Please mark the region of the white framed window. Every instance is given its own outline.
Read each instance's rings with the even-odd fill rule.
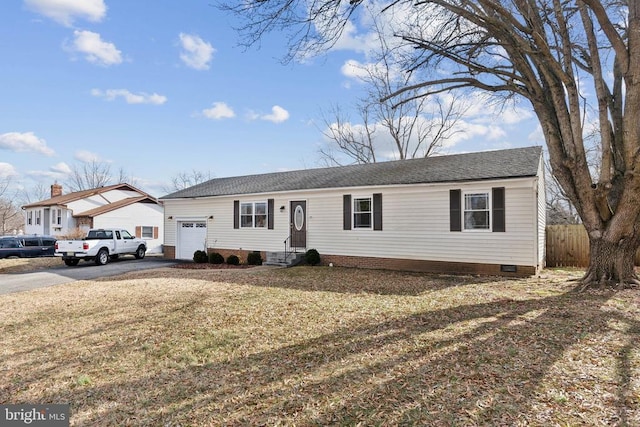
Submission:
[[[253,228],[253,203],[242,203],[240,211],[240,224],[241,228]]]
[[[152,226],[142,226],[141,229],[141,236],[142,238],[153,239],[154,237],[154,227]]]
[[[35,218],[35,223],[36,225],[40,225],[41,223],[41,212],[42,211],[38,210],[34,213],[36,213]]]
[[[27,223],[28,225],[32,225],[33,223],[33,211],[29,211],[27,214]]]
[[[491,217],[490,213],[491,209],[490,191],[477,191],[473,192],[464,193],[463,224],[465,230],[491,230]]]
[[[353,198],[353,229],[372,229],[372,197],[365,197],[363,198]]]
[[[267,228],[267,202],[250,202],[248,203],[241,203],[240,208],[240,228]]]
[[[61,225],[62,221],[62,209],[52,209],[51,214],[51,223],[54,225]]]

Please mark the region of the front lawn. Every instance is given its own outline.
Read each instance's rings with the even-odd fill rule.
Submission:
[[[189,270],[169,268],[0,296],[0,403],[71,403],[71,425],[197,425],[402,425],[459,426],[640,425],[640,296],[637,290],[600,289],[577,293],[569,272],[547,272],[540,279],[502,280],[462,276],[441,276],[321,267],[301,267],[275,270]]]

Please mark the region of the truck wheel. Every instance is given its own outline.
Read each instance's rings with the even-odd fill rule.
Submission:
[[[95,263],[98,265],[105,265],[108,263],[109,259],[109,255],[107,250],[105,249],[100,249],[97,255],[96,254]]]
[[[64,262],[67,266],[74,266],[78,265],[79,261],[79,259],[65,259]]]
[[[141,245],[141,247],[140,245],[135,253],[135,258],[138,259],[142,259],[145,257],[146,251],[145,247]]]

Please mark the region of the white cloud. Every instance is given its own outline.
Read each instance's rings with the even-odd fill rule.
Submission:
[[[17,175],[17,171],[15,169],[11,164],[3,162],[0,162],[0,178],[4,179],[7,178]]]
[[[65,26],[72,26],[75,19],[85,19],[92,22],[98,22],[102,20],[106,14],[107,8],[103,0],[25,0],[25,5],[31,10],[47,17]]]
[[[358,61],[352,59],[346,61],[341,68],[341,73],[346,77],[354,79],[361,80],[368,75],[368,74],[364,65]]]
[[[379,47],[379,35],[374,31],[358,33],[358,29],[352,21],[347,21],[340,37],[332,48],[332,50],[346,50],[367,53]]]
[[[63,162],[60,162],[50,168],[51,171],[56,173],[68,175],[72,172],[72,170],[70,166]]]
[[[541,145],[545,143],[544,134],[541,125],[538,123],[535,129],[527,136],[527,140],[534,143],[541,144]]]
[[[119,64],[123,61],[121,51],[117,49],[113,43],[103,41],[98,33],[85,30],[75,30],[74,37],[73,45],[68,48],[72,51],[84,54],[86,61],[100,65],[107,66]]]
[[[72,171],[70,167],[64,162],[60,162],[55,165],[51,166],[48,171],[28,171],[27,175],[36,179],[37,180],[44,178],[51,181],[62,180],[71,175]]]
[[[109,101],[112,101],[119,97],[123,98],[128,104],[147,104],[162,105],[167,101],[167,97],[157,94],[158,93],[149,94],[142,92],[135,94],[125,89],[108,89],[104,91],[97,89],[92,89],[90,93],[94,96],[103,98]]]
[[[212,59],[215,49],[207,42],[198,36],[181,33],[179,34],[182,51],[180,55],[181,60],[189,67],[198,70],[206,70],[210,68],[210,62]]]
[[[0,149],[5,149],[16,152],[35,152],[49,156],[53,156],[55,151],[48,147],[45,140],[36,136],[33,132],[27,132],[23,133],[15,132],[8,132],[10,133],[0,134]]]
[[[232,108],[227,105],[226,103],[222,102],[215,102],[211,108],[203,110],[202,113],[206,118],[218,120],[220,119],[231,118],[235,117],[235,113]]]
[[[372,62],[364,63],[351,59],[346,61],[341,68],[341,72],[345,77],[363,82],[372,80],[372,75],[375,81],[383,76],[387,76],[391,82],[397,82],[401,83],[405,81],[406,77],[398,66]]]
[[[287,120],[290,116],[288,111],[277,105],[272,106],[272,112],[273,113],[259,116],[260,119],[263,120],[270,121],[274,123],[281,123]]]
[[[96,154],[86,150],[79,150],[75,152],[74,157],[75,159],[85,163],[98,162],[102,161],[101,160],[100,156]]]

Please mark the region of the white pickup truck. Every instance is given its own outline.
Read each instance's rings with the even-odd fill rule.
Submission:
[[[83,240],[57,240],[54,255],[62,258],[67,266],[74,266],[78,264],[81,259],[87,261],[94,260],[97,265],[104,265],[108,263],[110,259],[116,259],[121,255],[132,254],[138,259],[144,258],[146,251],[146,244],[144,240],[132,236],[127,230],[111,228],[103,229],[91,229]]]

